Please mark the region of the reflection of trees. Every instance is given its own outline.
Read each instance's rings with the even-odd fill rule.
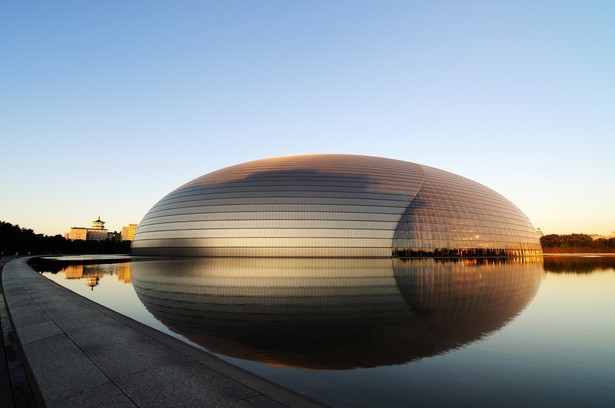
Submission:
[[[57,258],[34,258],[28,262],[33,269],[39,272],[49,272],[55,274],[65,269],[71,265],[95,265],[116,264],[125,261],[127,257],[121,258],[84,258],[66,259],[66,257],[59,257]],[[109,272],[107,273],[115,274],[115,272]]]
[[[118,280],[128,283],[131,283],[131,262],[126,262],[126,258],[117,258],[111,257],[104,259],[95,257],[91,258],[74,257],[74,260],[69,257],[59,257],[57,258],[34,258],[30,261],[30,265],[37,271],[41,273],[50,273],[54,274],[63,273],[66,279],[85,279],[87,286],[93,287],[98,285],[101,278],[107,275],[116,276]]]
[[[610,270],[615,271],[615,257],[610,256],[594,257],[570,256],[548,256],[544,258],[544,267],[546,272],[561,273],[578,273],[576,274],[590,273],[603,270]]]

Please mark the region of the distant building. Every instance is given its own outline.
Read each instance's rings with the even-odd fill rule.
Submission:
[[[71,227],[70,231],[65,234],[65,238],[72,240],[90,240],[103,241],[109,238],[108,234],[109,232],[104,226],[105,222],[103,222],[99,216],[97,220],[92,221],[92,228],[80,227]]]
[[[97,220],[92,221],[92,227],[88,229],[88,232],[86,240],[90,240],[103,241],[108,239],[108,230],[104,226],[105,222],[100,220],[99,216]]]
[[[608,235],[592,234],[590,236],[594,241],[600,239],[606,239],[615,238],[615,230],[613,231],[612,231],[610,235]]]
[[[136,230],[138,226],[138,224],[128,224],[128,226],[123,226],[121,232],[121,240],[124,241],[133,241]]]
[[[100,230],[105,229],[104,226],[105,222],[101,220],[100,221],[100,217],[97,218],[99,219],[92,221],[92,225],[91,229],[96,230]]]
[[[84,227],[71,227],[70,231],[64,235],[65,238],[71,240],[86,240],[87,238],[87,233],[88,229]]]
[[[67,265],[63,270],[66,279],[79,279],[83,278],[84,274],[83,267],[85,265]]]
[[[544,235],[544,234],[541,230],[541,228],[537,228],[537,231],[536,231],[538,238],[542,238]]]
[[[120,242],[121,240],[121,233],[117,232],[118,231],[114,231],[112,232],[108,232],[107,235],[107,240],[115,241],[116,242]]]

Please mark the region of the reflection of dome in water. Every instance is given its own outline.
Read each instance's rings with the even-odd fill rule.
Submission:
[[[470,259],[458,262],[444,262],[427,259],[420,260],[395,260],[394,265],[395,278],[402,294],[414,312],[429,330],[433,339],[435,352],[444,351],[472,341],[504,325],[520,312],[533,297],[539,285],[543,270],[541,262],[537,259],[521,263],[510,261],[504,263],[478,259]]]
[[[345,155],[303,155],[259,160],[225,168],[205,175],[183,185],[159,201],[145,216],[139,225],[132,246],[133,255],[177,256],[352,257],[358,256],[381,257],[399,256],[522,255],[536,255],[541,253],[541,247],[534,228],[522,212],[506,199],[489,188],[457,175],[419,164],[373,157]]]
[[[364,259],[227,259],[189,260],[132,262],[133,284],[139,298],[151,313],[171,330],[216,353],[270,364],[322,369],[342,369],[397,364],[440,353],[476,340],[502,326],[518,314],[533,297],[538,287],[542,270],[542,263],[469,264],[460,262],[437,262],[433,260]]]

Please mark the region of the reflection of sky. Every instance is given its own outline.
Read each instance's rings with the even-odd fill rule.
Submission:
[[[615,271],[592,273],[588,275],[547,273],[537,295],[522,315],[490,340],[486,347],[481,348],[480,352],[486,352],[486,358],[494,358],[494,363],[505,365],[511,373],[523,377],[523,389],[535,392],[537,397],[560,402],[565,406],[597,406],[595,401],[601,401],[606,406],[615,404],[615,394],[612,389],[615,379],[615,307]],[[519,378],[513,383],[520,383]]]
[[[594,344],[600,340],[600,334],[610,334],[609,341],[613,342],[615,338],[615,317],[612,313],[612,307],[615,297],[615,271],[599,271],[591,273],[591,280],[582,275],[550,273],[546,275],[540,290],[540,295],[530,306],[536,310],[531,316],[538,321],[547,322],[546,326],[560,326],[564,329],[567,325],[571,326],[567,331],[578,333],[597,325],[602,327],[606,330],[593,334],[591,339],[580,336],[561,333],[545,330],[543,334],[553,340],[560,336],[563,338],[553,342],[554,346],[577,341]],[[584,302],[575,302],[579,297]],[[607,341],[607,337],[601,340]],[[554,310],[560,312],[555,314]]]

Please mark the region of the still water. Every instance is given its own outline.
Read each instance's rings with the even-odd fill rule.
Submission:
[[[615,257],[547,257],[526,262],[474,260],[455,261],[380,259],[264,259],[138,260],[100,264],[58,263],[36,266],[43,275],[86,297],[310,397],[335,407],[478,406],[615,406]]]

